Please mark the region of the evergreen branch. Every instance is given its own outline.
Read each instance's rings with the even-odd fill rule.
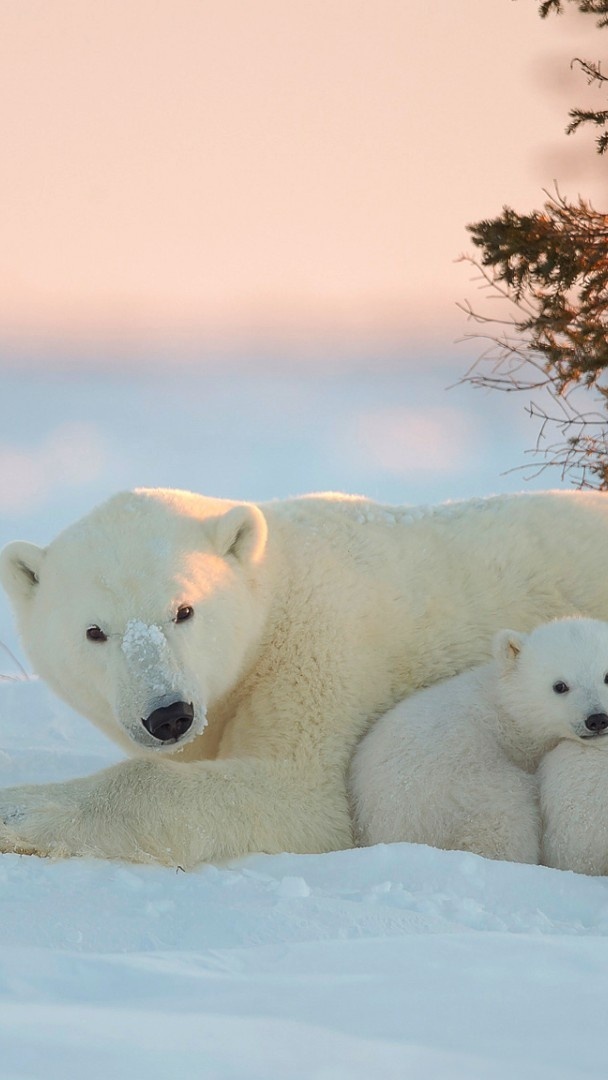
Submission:
[[[608,76],[604,75],[601,70],[601,61],[594,63],[590,62],[578,57],[574,57],[571,62],[571,69],[576,63],[587,76],[588,85],[591,85],[595,82],[601,83],[608,82]]]
[[[557,467],[580,487],[608,488],[608,214],[600,213],[583,197],[572,203],[562,197],[556,185],[554,194],[547,193],[543,209],[522,215],[506,205],[499,216],[467,226],[478,257],[462,256],[475,268],[477,279],[488,298],[505,306],[501,317],[480,313],[467,301],[458,305],[478,330],[465,336],[482,342],[483,351],[461,380],[478,387],[543,395],[551,404],[546,408],[532,400],[527,412],[539,425],[537,441],[532,454],[540,460],[539,471],[548,466]],[[595,140],[600,154],[608,150],[608,109],[574,109],[569,113],[568,135],[589,123],[601,131]],[[574,4],[580,12],[597,16],[597,27],[608,27],[608,0],[543,0],[539,4],[540,16],[564,13],[566,2]],[[571,66],[579,66],[589,82],[602,87],[608,80],[598,63],[575,57]],[[577,408],[578,395],[591,390],[596,410],[583,412]],[[548,433],[558,431],[558,441],[546,442]]]
[[[606,127],[608,124],[608,110],[597,111],[576,109],[570,110],[571,121],[566,128],[566,134],[571,134],[577,130],[582,124],[591,124],[597,126]],[[608,132],[604,132],[596,139],[599,154],[603,154],[606,149],[606,144],[608,140]]]
[[[599,29],[608,26],[608,0],[568,0],[568,2],[576,4],[580,12],[584,14],[593,14],[601,16],[599,17],[596,24]],[[563,0],[542,0],[539,11],[541,18],[545,18],[551,13],[562,14],[564,10],[564,5]]]

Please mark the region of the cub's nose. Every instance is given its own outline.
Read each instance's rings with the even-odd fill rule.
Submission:
[[[155,709],[147,718],[143,718],[143,723],[145,727],[152,736],[162,742],[177,741],[192,725],[194,714],[193,705],[180,701],[176,701],[165,707]],[[608,725],[608,716],[605,721]]]
[[[596,713],[598,714],[593,714],[587,717],[585,721],[585,725],[589,731],[596,733],[600,733],[608,728],[608,715],[604,713]]]

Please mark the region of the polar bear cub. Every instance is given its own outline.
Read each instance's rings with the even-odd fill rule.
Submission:
[[[534,863],[541,860],[541,820],[535,771],[544,754],[549,753],[543,775],[543,811],[547,820],[548,856],[554,866],[572,861],[588,814],[590,830],[595,829],[597,807],[591,805],[594,779],[588,781],[585,764],[592,758],[591,776],[600,775],[604,759],[607,767],[604,786],[608,794],[608,755],[587,753],[587,748],[608,748],[608,694],[608,623],[579,618],[565,618],[541,625],[527,636],[506,629],[495,636],[492,661],[414,694],[383,716],[360,744],[351,767],[351,795],[358,841],[363,844],[398,841],[422,843],[442,848],[466,850],[495,859]],[[582,789],[587,809],[579,811],[571,842],[566,820]],[[576,780],[569,786],[566,780],[571,763],[576,762]],[[608,853],[608,827],[604,828],[603,849]],[[565,830],[569,838],[559,846],[556,839]]]
[[[543,823],[542,862],[547,866],[592,875],[608,875],[608,817],[605,810],[608,798],[608,739],[594,739],[583,743],[570,741],[561,743],[543,758],[538,771],[541,811]]]

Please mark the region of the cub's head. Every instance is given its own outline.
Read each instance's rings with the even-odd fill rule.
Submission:
[[[507,630],[499,632],[495,639],[494,650],[499,672],[499,693],[506,710],[520,728],[546,736],[547,748],[563,738],[591,740],[608,735],[608,623],[590,619],[564,618],[543,624],[526,636]]]
[[[208,499],[185,492],[143,489],[118,495],[63,532],[45,549],[20,541],[9,544],[0,555],[0,578],[12,602],[22,640],[35,669],[62,697],[132,753],[177,750],[203,732],[207,710],[234,686],[242,670],[253,656],[266,616],[264,572],[267,531],[265,517],[256,506]]]

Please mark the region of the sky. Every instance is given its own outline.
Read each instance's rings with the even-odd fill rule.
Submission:
[[[373,0],[103,0],[3,0],[0,17],[0,364],[14,368],[64,366],[176,365],[234,354],[253,365],[271,357],[329,364],[342,354],[417,355],[431,346],[448,351],[467,328],[455,302],[478,294],[469,269],[454,260],[467,248],[466,223],[497,213],[505,202],[523,210],[536,206],[557,177],[565,194],[599,191],[600,172],[587,135],[565,140],[567,107],[586,98],[583,78],[570,70],[570,58],[580,52],[595,56],[599,34],[589,16],[538,19],[538,0]]]

